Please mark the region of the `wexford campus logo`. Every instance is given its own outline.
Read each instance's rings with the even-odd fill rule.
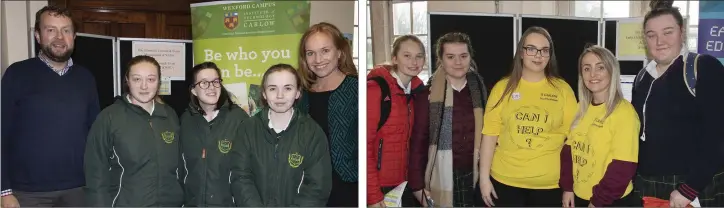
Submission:
[[[234,30],[239,24],[238,16],[238,12],[226,12],[224,18],[224,26],[229,30]]]

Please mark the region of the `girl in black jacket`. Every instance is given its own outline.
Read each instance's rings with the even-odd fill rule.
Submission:
[[[186,111],[181,117],[181,129],[180,140],[182,148],[182,159],[184,163],[183,178],[186,206],[210,206],[215,207],[234,206],[230,183],[231,165],[229,157],[231,149],[237,146],[240,134],[243,130],[242,123],[249,117],[247,113],[231,101],[230,94],[222,84],[220,69],[213,62],[206,62],[195,66],[192,72],[191,97],[189,106]]]
[[[84,166],[86,182],[86,199],[89,207],[104,207],[125,206],[138,207],[155,206],[169,206],[178,207],[183,204],[183,191],[179,182],[179,170],[183,169],[180,158],[178,138],[179,127],[176,112],[169,106],[163,103],[157,95],[160,87],[160,65],[154,58],[147,56],[138,56],[131,59],[125,77],[128,90],[111,105],[103,110],[93,124],[87,139],[84,160]]]
[[[264,74],[262,83],[265,108],[245,122],[246,131],[243,132],[238,146],[232,149],[232,167],[231,178],[232,188],[237,206],[266,207],[321,207],[326,205],[332,185],[332,167],[326,138],[322,129],[310,116],[292,107],[299,97],[301,88],[299,78],[296,74],[294,68],[286,64],[279,64],[271,67]]]

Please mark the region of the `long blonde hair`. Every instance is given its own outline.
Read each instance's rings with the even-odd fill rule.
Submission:
[[[613,112],[618,104],[623,98],[620,85],[620,67],[618,62],[612,52],[605,48],[598,46],[592,46],[585,49],[578,59],[578,81],[579,109],[573,122],[572,128],[576,126],[583,117],[592,101],[593,93],[584,85],[582,70],[583,69],[582,60],[584,56],[590,53],[598,57],[604,65],[604,67],[611,77],[608,89],[608,97],[605,103],[606,109],[606,113],[602,120],[604,120]]]
[[[400,36],[396,38],[395,39],[392,45],[392,57],[397,57],[399,52],[401,48],[401,44],[408,41],[411,41],[417,44],[420,48],[423,54],[425,54],[425,47],[421,40],[416,36],[415,35],[406,35]],[[388,63],[382,65],[387,65],[392,66],[389,68],[393,71],[397,71],[397,65],[393,63],[391,61]]]

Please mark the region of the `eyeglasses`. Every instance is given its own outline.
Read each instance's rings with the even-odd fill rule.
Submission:
[[[216,79],[212,81],[202,81],[198,82],[191,87],[193,88],[197,86],[198,86],[202,89],[208,89],[211,85],[213,82],[213,86],[216,88],[222,87],[221,86],[222,79]]]
[[[525,51],[526,55],[531,56],[536,56],[539,52],[542,57],[549,57],[550,55],[550,49],[546,48],[540,49],[535,48],[537,47],[531,46],[527,46],[522,48],[526,50]]]

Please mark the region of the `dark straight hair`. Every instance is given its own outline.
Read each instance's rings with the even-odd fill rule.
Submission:
[[[191,107],[195,109],[203,115],[206,115],[206,112],[201,108],[200,103],[198,97],[194,95],[191,91],[199,84],[196,77],[200,71],[207,69],[213,69],[219,77],[221,83],[221,71],[215,63],[211,62],[204,62],[193,67],[192,72],[193,77],[192,77],[189,89],[190,93],[190,103]],[[221,87],[219,98],[214,109],[214,110],[218,110],[222,108],[224,103],[228,103],[228,110],[232,109],[235,104],[233,102],[230,94],[222,84],[220,84],[220,89]],[[209,83],[209,87],[214,87],[212,83]]]

